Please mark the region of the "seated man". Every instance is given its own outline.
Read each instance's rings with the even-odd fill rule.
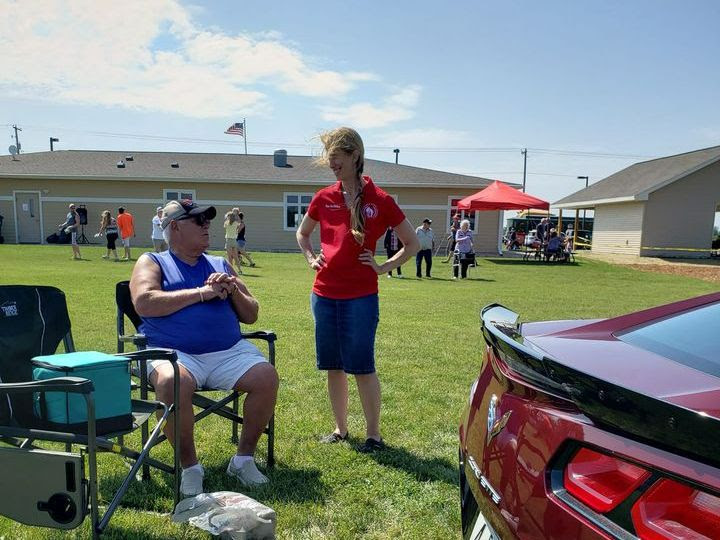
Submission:
[[[561,253],[562,249],[562,241],[555,230],[553,229],[550,234],[550,238],[546,250],[547,259],[549,260],[553,257],[557,259]]]
[[[244,421],[236,455],[231,457],[226,474],[236,477],[246,486],[264,484],[269,480],[258,470],[253,457],[258,440],[273,414],[278,386],[278,375],[256,347],[242,338],[238,321],[250,324],[257,320],[259,304],[223,258],[204,254],[209,245],[209,226],[216,213],[215,207],[199,207],[190,200],[170,201],[164,208],[161,224],[169,250],[161,253],[145,253],[138,260],[131,275],[130,290],[134,305],[143,322],[140,329],[147,337],[149,346],[171,348],[177,350],[180,381],[180,433],[178,438],[182,470],[181,491],[184,496],[202,494],[204,471],[197,458],[194,441],[194,417],[191,399],[193,392],[200,387],[227,390],[234,389],[246,393],[243,408]],[[149,379],[155,389],[157,398],[166,403],[173,402],[173,369],[168,361],[148,362]],[[173,441],[172,422],[164,428],[169,440]]]

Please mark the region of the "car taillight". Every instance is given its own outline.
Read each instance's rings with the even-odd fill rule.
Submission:
[[[650,476],[650,472],[640,467],[622,460],[618,458],[603,454],[587,448],[581,448],[567,465],[564,472],[564,488],[577,499],[597,512],[604,513],[610,511],[626,498],[641,484]]]
[[[687,485],[667,479],[662,479],[653,485],[634,505],[631,512],[633,522],[638,536],[645,540],[688,539],[687,540],[720,538],[720,497],[709,494]]]

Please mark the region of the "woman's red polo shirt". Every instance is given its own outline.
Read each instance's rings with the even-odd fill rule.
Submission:
[[[378,293],[378,280],[376,272],[371,267],[361,263],[357,257],[366,249],[370,249],[374,254],[377,241],[385,232],[388,227],[395,227],[404,220],[405,216],[392,197],[375,185],[369,177],[365,176],[366,183],[363,189],[363,203],[362,210],[365,221],[365,238],[362,246],[358,244],[352,235],[350,223],[350,212],[344,201],[341,181],[322,189],[315,194],[308,208],[308,216],[320,224],[321,249],[325,259],[325,265],[316,275],[313,290],[317,295],[333,299],[351,299]]]

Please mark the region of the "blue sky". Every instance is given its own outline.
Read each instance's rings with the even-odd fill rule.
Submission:
[[[584,186],[578,175],[589,175],[594,182],[646,156],[662,156],[720,144],[720,31],[720,3],[714,0],[672,1],[578,1],[428,2],[424,1],[360,2],[221,1],[189,3],[166,0],[115,3],[0,0],[0,12],[16,14],[0,21],[0,120],[8,142],[0,150],[7,153],[13,122],[22,127],[23,152],[48,150],[48,137],[60,137],[59,149],[92,149],[242,152],[242,139],[222,134],[230,123],[247,117],[249,152],[267,154],[280,147],[305,155],[318,147],[314,137],[323,130],[343,123],[357,127],[365,140],[370,158],[393,160],[392,147],[400,148],[400,163],[522,182],[522,158],[519,148],[529,147],[527,192],[554,201]],[[567,153],[536,151],[553,148]]]

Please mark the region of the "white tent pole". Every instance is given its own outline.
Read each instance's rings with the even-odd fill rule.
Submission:
[[[498,244],[497,246],[498,254],[502,256],[503,229],[504,221],[504,210],[499,210],[498,236]]]

